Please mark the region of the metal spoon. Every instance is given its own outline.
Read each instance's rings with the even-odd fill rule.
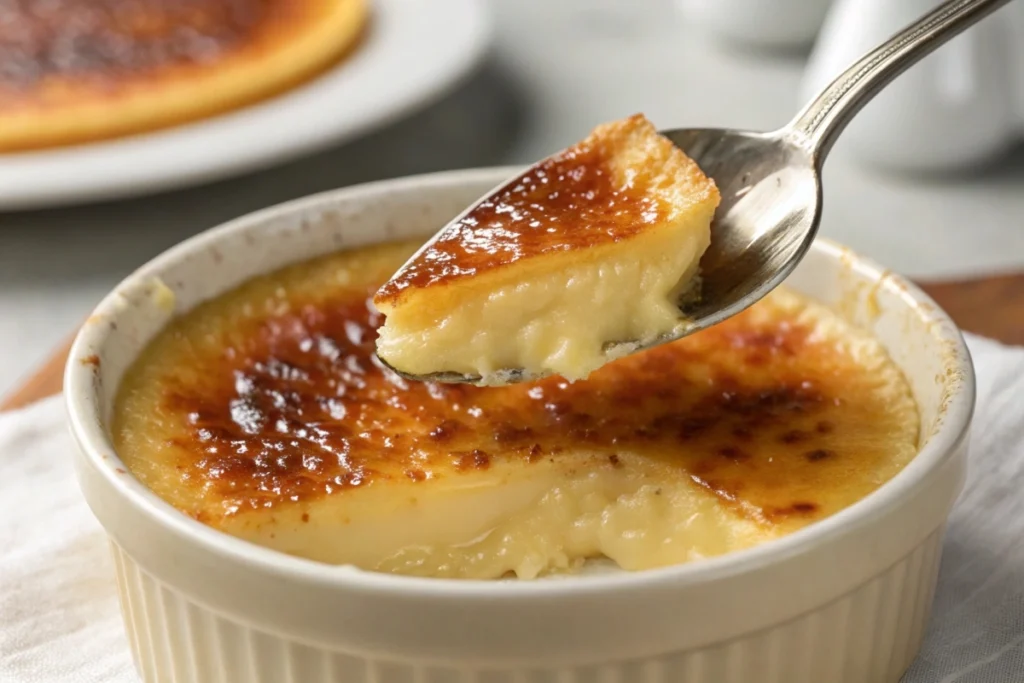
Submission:
[[[615,357],[674,340],[713,325],[744,310],[768,294],[790,274],[807,251],[819,227],[822,201],[820,169],[833,143],[855,114],[893,79],[928,54],[1010,0],[949,0],[854,63],[831,83],[788,124],[777,131],[765,133],[723,129],[678,129],[661,132],[686,153],[717,183],[722,198],[712,228],[711,244],[701,259],[702,292],[698,301],[680,307],[689,324],[680,325],[674,333],[656,339],[615,344]],[[481,383],[481,377],[445,372],[421,376],[398,373],[415,380]],[[520,370],[510,369],[487,379],[487,384],[510,383],[537,378]]]

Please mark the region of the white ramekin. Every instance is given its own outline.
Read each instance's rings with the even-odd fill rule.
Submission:
[[[947,316],[914,286],[835,245],[819,241],[787,283],[795,289],[831,305],[855,323],[874,331],[909,377],[923,416],[922,452],[899,475],[856,505],[787,537],[748,550],[682,566],[635,573],[613,572],[554,580],[490,582],[408,578],[320,564],[271,551],[215,531],[176,511],[129,475],[113,449],[106,427],[115,391],[128,364],[169,318],[256,275],[333,250],[431,232],[514,171],[504,168],[437,174],[348,188],[261,211],[192,238],[139,269],[101,303],[75,342],[64,382],[72,430],[81,450],[75,464],[86,500],[110,536],[129,643],[143,680],[200,683],[455,683],[875,683],[898,680],[918,650],[932,600],[945,521],[964,480],[967,436],[974,403],[974,374],[963,339]],[[173,306],[160,282],[174,292]]]

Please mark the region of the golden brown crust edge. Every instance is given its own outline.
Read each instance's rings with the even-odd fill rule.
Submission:
[[[588,142],[602,149],[601,154],[607,158],[609,167],[620,183],[628,182],[645,184],[677,211],[692,204],[713,200],[716,206],[720,200],[720,194],[714,181],[704,174],[696,162],[667,138],[659,133],[653,124],[642,114],[637,113],[627,118],[597,126],[588,138]]]
[[[613,187],[631,190],[635,188],[663,210],[657,222],[630,235],[624,234],[606,242],[574,245],[563,250],[520,255],[515,258],[517,268],[513,272],[503,266],[509,263],[474,269],[473,281],[477,284],[487,281],[488,286],[500,286],[516,279],[527,278],[536,272],[550,266],[553,260],[571,260],[581,247],[595,253],[616,248],[617,244],[649,233],[674,220],[691,207],[711,201],[716,208],[721,198],[714,181],[706,176],[695,162],[666,138],[658,133],[654,125],[640,113],[627,118],[597,126],[584,140],[539,162],[517,178],[494,192],[499,193],[555,159],[571,158],[582,150],[604,167]],[[401,281],[409,278],[408,264],[380,289],[374,298],[375,305],[385,314],[417,294],[429,290],[436,294],[443,290],[458,286],[465,278],[430,283],[425,286],[408,286]]]

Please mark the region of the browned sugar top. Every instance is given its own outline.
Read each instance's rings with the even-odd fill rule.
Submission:
[[[790,313],[772,310],[768,301],[702,333],[610,363],[585,380],[571,384],[559,378],[499,388],[409,382],[381,366],[374,353],[375,330],[382,322],[367,300],[406,251],[397,250],[369,284],[314,287],[315,297],[264,284],[218,309],[198,310],[166,331],[131,373],[122,393],[121,414],[138,411],[147,425],[158,423],[167,437],[182,486],[200,486],[230,514],[317,498],[394,480],[421,482],[487,467],[504,458],[527,464],[582,448],[606,454],[612,463],[621,452],[642,453],[678,468],[678,473],[765,523],[825,515],[869,493],[892,462],[886,433],[899,431],[873,375],[832,341],[817,337]],[[344,268],[338,256],[303,268],[312,279]],[[137,397],[156,388],[152,404]]]
[[[548,253],[574,250],[630,238],[663,219],[666,212],[664,203],[647,191],[649,180],[642,172],[628,179],[616,177],[609,165],[610,148],[588,139],[540,162],[500,188],[459,220],[448,227],[428,249],[381,288],[376,300],[393,300],[408,287],[422,288],[449,282]]]

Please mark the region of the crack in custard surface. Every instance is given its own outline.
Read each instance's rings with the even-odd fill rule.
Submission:
[[[374,356],[375,329],[383,322],[369,301],[375,290],[417,245],[400,243],[334,255],[257,280],[178,319],[157,337],[129,372],[119,396],[113,433],[119,454],[135,475],[178,508],[213,526],[228,527],[251,514],[268,521],[292,508],[308,523],[320,503],[393,487],[398,498],[423,496],[433,487],[558,467],[566,478],[650,468],[663,483],[709,494],[737,518],[766,530],[791,530],[852,504],[895,474],[916,452],[917,414],[904,379],[870,339],[858,337],[827,313],[786,292],[778,293],[744,313],[706,331],[608,364],[583,381],[569,383],[556,376],[534,383],[495,388],[410,382],[387,370]],[[457,512],[472,518],[473,508]]]

